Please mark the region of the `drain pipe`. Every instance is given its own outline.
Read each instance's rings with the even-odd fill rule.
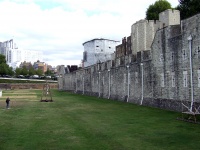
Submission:
[[[110,81],[110,70],[108,70],[108,80],[109,78],[108,85],[108,99],[110,99],[110,86],[111,88]]]
[[[141,101],[140,105],[142,105],[143,101],[144,94],[143,85],[143,63],[139,64],[141,65],[141,79],[142,77],[141,82]]]
[[[129,93],[130,90],[130,79],[129,68],[129,64],[127,67],[127,79],[128,77],[127,83],[128,81],[127,90],[127,103],[129,100],[130,91]]]
[[[193,88],[193,70],[192,66],[193,68],[192,63],[192,36],[190,35],[187,39],[189,42],[190,58],[190,76],[191,90],[191,102],[190,111],[192,112],[193,105],[194,101],[193,96],[194,95]]]
[[[84,75],[83,78],[83,93],[82,93],[84,96]]]
[[[77,78],[75,78],[76,82],[75,80],[76,89],[75,87],[75,93],[77,93]]]
[[[100,97],[100,71],[99,73],[99,99]]]

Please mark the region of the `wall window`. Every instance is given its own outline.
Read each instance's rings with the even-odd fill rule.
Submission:
[[[126,81],[126,74],[124,74],[124,91],[125,93]]]
[[[124,84],[126,84],[126,74],[124,74]]]
[[[162,72],[160,75],[160,81],[161,85],[159,86],[164,87],[164,74]]]
[[[200,49],[198,45],[197,54],[198,58],[200,58]]]
[[[183,71],[183,87],[187,87],[187,71]]]
[[[183,60],[186,60],[187,57],[186,50],[182,50],[182,56]]]
[[[174,51],[173,53],[172,51],[171,56],[172,61],[174,61]]]
[[[135,72],[135,83],[138,83],[138,72]]]
[[[200,70],[198,70],[198,87],[200,87]]]
[[[173,71],[171,74],[172,86],[173,87],[175,87],[175,73]]]

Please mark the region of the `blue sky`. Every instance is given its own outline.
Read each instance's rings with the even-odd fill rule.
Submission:
[[[61,4],[57,2],[53,1],[50,1],[48,2],[40,0],[41,1],[35,1],[35,4],[39,5],[41,8],[41,9],[45,10],[48,9],[52,9],[56,7],[59,7]]]
[[[121,41],[122,38],[131,34],[131,25],[137,21],[145,18],[145,12],[149,5],[154,3],[156,0],[142,0],[138,1],[130,0],[61,0],[0,0],[0,16],[1,20],[0,35],[0,41],[5,41],[13,38],[19,48],[24,49],[43,51],[44,57],[44,61],[53,66],[62,65],[77,65],[81,62],[83,51],[82,43],[95,38],[104,38]],[[178,0],[168,0],[172,5],[173,8],[178,5]]]

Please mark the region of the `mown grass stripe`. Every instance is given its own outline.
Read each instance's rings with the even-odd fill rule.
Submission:
[[[93,97],[82,95],[78,95],[61,91],[53,90],[52,93],[54,102],[39,102],[39,98],[41,97],[41,91],[37,90],[27,90],[27,92],[35,93],[36,98],[31,97],[27,97],[23,100],[16,100],[15,105],[11,103],[11,109],[7,110],[2,106],[5,105],[3,100],[0,101],[0,119],[0,149],[18,150],[25,149],[33,150],[38,149],[73,149],[93,149],[97,150],[108,149],[120,149],[124,150],[141,149],[162,149],[167,150],[174,149],[179,150],[190,149],[199,149],[200,141],[200,130],[199,125],[185,122],[177,121],[176,118],[181,115],[180,113],[153,108],[115,101]],[[18,90],[19,95],[20,90]]]

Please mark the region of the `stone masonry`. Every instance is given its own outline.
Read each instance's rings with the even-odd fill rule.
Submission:
[[[156,30],[150,49],[150,50],[147,49],[143,51],[136,51],[136,60],[132,61],[127,64],[116,65],[116,61],[108,61],[90,66],[65,75],[61,78],[59,78],[59,89],[63,90],[72,91],[77,93],[91,95],[99,97],[138,104],[166,109],[170,110],[181,111],[182,107],[181,103],[190,106],[192,96],[193,96],[194,104],[197,105],[200,103],[200,29],[200,14],[181,21],[181,24],[176,24],[165,26]],[[191,64],[190,66],[190,41],[191,43]],[[191,90],[193,87],[193,94]],[[192,79],[191,76],[191,70],[192,72]]]

